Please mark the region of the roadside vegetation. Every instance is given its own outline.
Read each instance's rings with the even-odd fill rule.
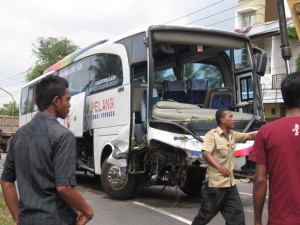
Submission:
[[[30,81],[38,77],[43,74],[44,70],[48,69],[47,68],[63,58],[68,55],[79,49],[79,46],[73,44],[73,42],[66,38],[62,38],[48,37],[50,38],[39,37],[36,42],[33,46],[32,52],[35,57],[36,57],[36,61],[34,65],[30,68],[28,70],[26,76],[26,81]]]

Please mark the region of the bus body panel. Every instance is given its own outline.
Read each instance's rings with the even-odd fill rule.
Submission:
[[[150,127],[148,129],[148,140],[149,144],[152,140],[156,140],[167,144],[174,147],[182,149],[186,152],[188,157],[190,156],[194,156],[199,157],[201,154],[202,144],[201,142],[190,135],[186,135],[178,133],[174,133],[157,129]]]
[[[89,128],[92,129],[104,128],[130,124],[130,106],[129,108],[130,100],[130,85],[126,85],[108,90],[102,93],[91,95],[86,98],[86,120]]]
[[[71,131],[72,131],[76,138],[77,137],[83,137],[84,127],[84,114],[85,96],[85,92],[82,92],[82,93],[72,96],[70,102],[71,108],[70,106],[69,112],[67,116],[64,120],[57,118],[60,123]]]

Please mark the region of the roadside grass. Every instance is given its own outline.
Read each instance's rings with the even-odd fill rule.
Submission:
[[[14,225],[13,220],[8,209],[4,200],[4,198],[2,194],[2,192],[0,192],[0,224],[3,225]]]

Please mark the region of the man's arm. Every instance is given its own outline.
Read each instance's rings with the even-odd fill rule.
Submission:
[[[260,164],[256,164],[256,168],[255,175],[253,183],[253,195],[254,215],[254,224],[257,225],[261,225],[262,223],[262,216],[265,199],[266,195],[267,187],[267,170],[266,166]]]
[[[4,198],[5,201],[11,214],[14,221],[14,225],[18,223],[18,207],[19,209],[18,202],[18,197],[16,188],[15,183],[8,182],[1,180],[1,186]]]
[[[231,174],[230,170],[227,168],[223,166],[222,166],[217,162],[215,160],[212,155],[209,151],[202,150],[202,155],[205,161],[211,166],[216,169],[225,177],[229,177]]]
[[[93,218],[93,210],[89,204],[85,201],[82,195],[78,192],[74,186],[67,185],[69,186],[57,186],[56,188],[60,196],[73,208],[79,211],[77,219],[77,225],[83,225]]]
[[[247,140],[255,140],[255,139],[257,132],[258,131],[254,132],[248,133],[247,138]]]

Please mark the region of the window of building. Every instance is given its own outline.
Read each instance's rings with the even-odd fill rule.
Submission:
[[[244,14],[243,16],[242,25],[243,27],[247,27],[253,25],[255,22],[255,14]]]

